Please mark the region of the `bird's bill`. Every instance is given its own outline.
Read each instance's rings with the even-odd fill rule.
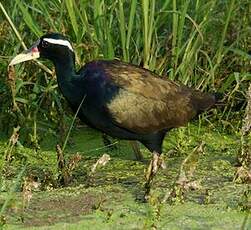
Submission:
[[[20,63],[30,60],[36,59],[40,57],[40,54],[38,48],[37,49],[38,42],[36,42],[30,49],[26,50],[23,52],[14,57],[9,64],[9,66],[12,66],[17,64]]]

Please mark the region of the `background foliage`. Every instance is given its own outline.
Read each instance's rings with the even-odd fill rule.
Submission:
[[[250,5],[248,0],[237,1],[233,0],[223,1],[210,0],[205,2],[200,0],[190,1],[167,0],[163,1],[135,0],[130,1],[120,0],[113,1],[105,0],[84,1],[70,0],[61,1],[57,0],[48,1],[36,0],[24,1],[2,1],[3,6],[25,44],[29,46],[43,34],[52,31],[62,32],[67,35],[74,45],[77,57],[77,67],[93,59],[112,59],[116,58],[142,66],[162,75],[200,89],[208,91],[218,91],[224,93],[227,105],[219,116],[224,122],[224,127],[231,126],[230,119],[237,118],[237,126],[232,127],[235,131],[239,126],[239,121],[245,101],[244,97],[250,78],[250,57],[247,53],[250,49]],[[53,130],[65,115],[65,109],[62,97],[57,91],[55,76],[41,70],[37,64],[27,63],[16,67],[15,79],[8,78],[6,71],[8,63],[11,57],[24,49],[2,12],[0,26],[0,74],[0,97],[1,130],[9,132],[18,123],[29,135],[30,141],[34,142],[37,138],[37,130],[43,131]],[[50,63],[44,63],[48,65],[52,70]]]

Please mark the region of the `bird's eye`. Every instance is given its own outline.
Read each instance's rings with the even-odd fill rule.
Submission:
[[[43,48],[47,48],[49,45],[49,43],[48,42],[43,40],[41,45],[42,45]]]

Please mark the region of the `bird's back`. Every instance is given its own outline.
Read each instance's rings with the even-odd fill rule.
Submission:
[[[83,70],[87,76],[86,77],[94,80],[97,87],[91,90],[97,91],[97,95],[100,96],[99,107],[103,109],[103,113],[116,125],[130,131],[138,133],[151,133],[185,125],[190,120],[197,114],[210,108],[215,103],[215,99],[213,95],[201,92],[190,88],[167,79],[162,78],[150,71],[133,65],[118,61],[95,61],[87,64]],[[92,98],[93,102],[98,99]],[[98,106],[93,103],[93,107]]]

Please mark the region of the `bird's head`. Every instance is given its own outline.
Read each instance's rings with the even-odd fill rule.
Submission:
[[[52,61],[59,60],[64,57],[68,55],[73,55],[73,49],[70,42],[69,41],[66,37],[61,34],[57,33],[52,33],[44,35],[39,39],[39,40],[34,43],[30,49],[26,50],[23,52],[14,57],[9,64],[9,65],[13,65],[30,60],[36,59],[40,57],[48,59]]]

